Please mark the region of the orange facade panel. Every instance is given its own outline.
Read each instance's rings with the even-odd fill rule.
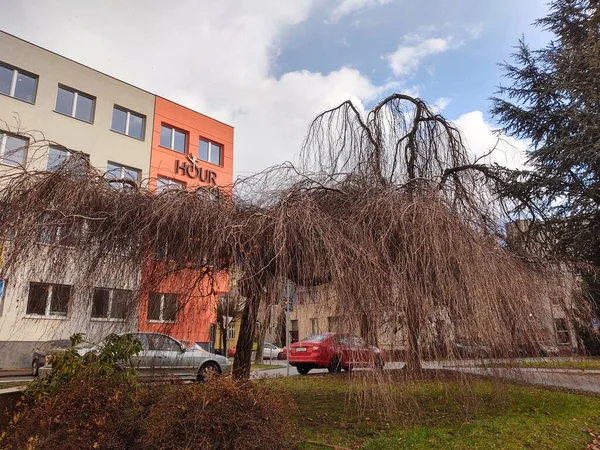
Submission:
[[[206,185],[223,186],[231,185],[233,181],[233,144],[234,132],[233,127],[165,99],[157,96],[155,106],[150,167],[150,179],[163,179],[172,180],[190,188]],[[153,181],[151,187],[156,187]]]
[[[150,167],[150,189],[158,189],[174,183],[192,189],[201,186],[229,187],[233,182],[233,146],[234,132],[232,127],[158,96],[155,101],[155,114],[153,119]],[[229,276],[225,271],[208,276],[201,269],[172,271],[168,263],[149,260],[143,269],[142,284],[146,286],[154,286],[155,292],[146,292],[141,301],[138,318],[140,331],[164,332],[181,340],[206,343],[211,340],[210,328],[216,321],[216,306],[218,294],[229,290]]]

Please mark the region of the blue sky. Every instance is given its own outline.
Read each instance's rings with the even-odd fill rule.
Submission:
[[[1,29],[235,126],[235,172],[244,175],[290,160],[295,162],[310,120],[317,114],[350,98],[362,110],[393,91],[412,93],[435,105],[459,126],[473,154],[483,154],[497,142],[491,131],[497,127],[488,115],[489,99],[501,79],[498,63],[507,59],[522,33],[534,47],[543,45],[549,37],[530,24],[548,11],[544,0],[188,0],[168,3],[158,0],[83,2],[78,0],[4,0],[0,17]],[[510,166],[522,166],[525,143],[508,138],[491,159]]]
[[[324,18],[320,10],[308,19],[289,30],[285,35],[273,68],[275,77],[290,71],[305,70],[328,73],[342,66],[354,67],[378,86],[395,79],[384,56],[394,52],[405,35],[413,34],[429,38],[447,38],[451,36],[457,41],[457,48],[426,58],[417,71],[405,82],[406,86],[416,87],[423,98],[431,102],[441,97],[452,100],[445,111],[451,118],[474,109],[485,111],[489,110],[489,100],[500,80],[500,69],[498,63],[510,58],[511,49],[523,33],[533,45],[543,45],[549,37],[531,25],[535,19],[543,16],[547,10],[546,2],[534,0],[464,0],[460,1],[432,0],[425,2],[404,0],[391,2],[375,7],[360,9],[335,22]]]

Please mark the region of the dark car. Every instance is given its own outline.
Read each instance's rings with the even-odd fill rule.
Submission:
[[[384,355],[377,347],[369,345],[361,338],[353,335],[334,333],[324,333],[326,334],[313,335],[291,345],[289,356],[290,365],[296,367],[298,372],[304,375],[314,368],[326,368],[331,372],[338,372],[343,369],[348,371],[354,368],[365,367],[382,369],[384,365]]]
[[[50,364],[50,361],[53,355],[65,352],[71,345],[71,341],[68,339],[62,339],[58,340],[52,340],[40,343],[33,351],[32,364],[32,376],[38,376],[40,368],[44,367]],[[84,341],[76,346],[78,352],[85,353],[95,345]]]

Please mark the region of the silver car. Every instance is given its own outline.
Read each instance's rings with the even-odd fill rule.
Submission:
[[[263,348],[263,359],[281,359],[280,354],[282,354],[283,350],[283,349],[278,347],[275,345],[271,343],[265,342]]]
[[[140,377],[163,378],[177,377],[188,380],[205,380],[209,373],[220,374],[227,374],[230,370],[230,365],[225,357],[210,353],[200,348],[191,350],[176,339],[165,334],[148,332],[126,333],[142,344],[142,351],[130,359],[125,365],[136,368],[139,372]],[[52,367],[47,366],[39,369],[40,376]]]

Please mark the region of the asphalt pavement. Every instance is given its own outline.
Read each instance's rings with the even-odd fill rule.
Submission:
[[[506,379],[512,381],[564,388],[573,390],[600,393],[600,370],[547,369],[523,368],[491,368],[481,367],[482,360],[466,360],[458,362],[424,362],[423,369],[451,370]],[[272,364],[275,368],[252,371],[251,375],[252,379],[280,377],[288,376],[287,361],[274,360],[270,362],[265,359],[264,364]],[[3,371],[0,375],[0,389],[9,383],[13,386],[16,381],[25,383],[30,381],[34,378],[28,375],[28,371],[17,370],[15,371]],[[400,369],[404,366],[404,362],[388,362],[384,368],[388,370]],[[328,373],[327,369],[312,369],[308,375]],[[289,367],[289,376],[299,376],[295,367]],[[523,359],[523,361],[540,361],[545,359]],[[554,357],[552,361],[558,361]],[[514,362],[522,360],[511,360]]]

